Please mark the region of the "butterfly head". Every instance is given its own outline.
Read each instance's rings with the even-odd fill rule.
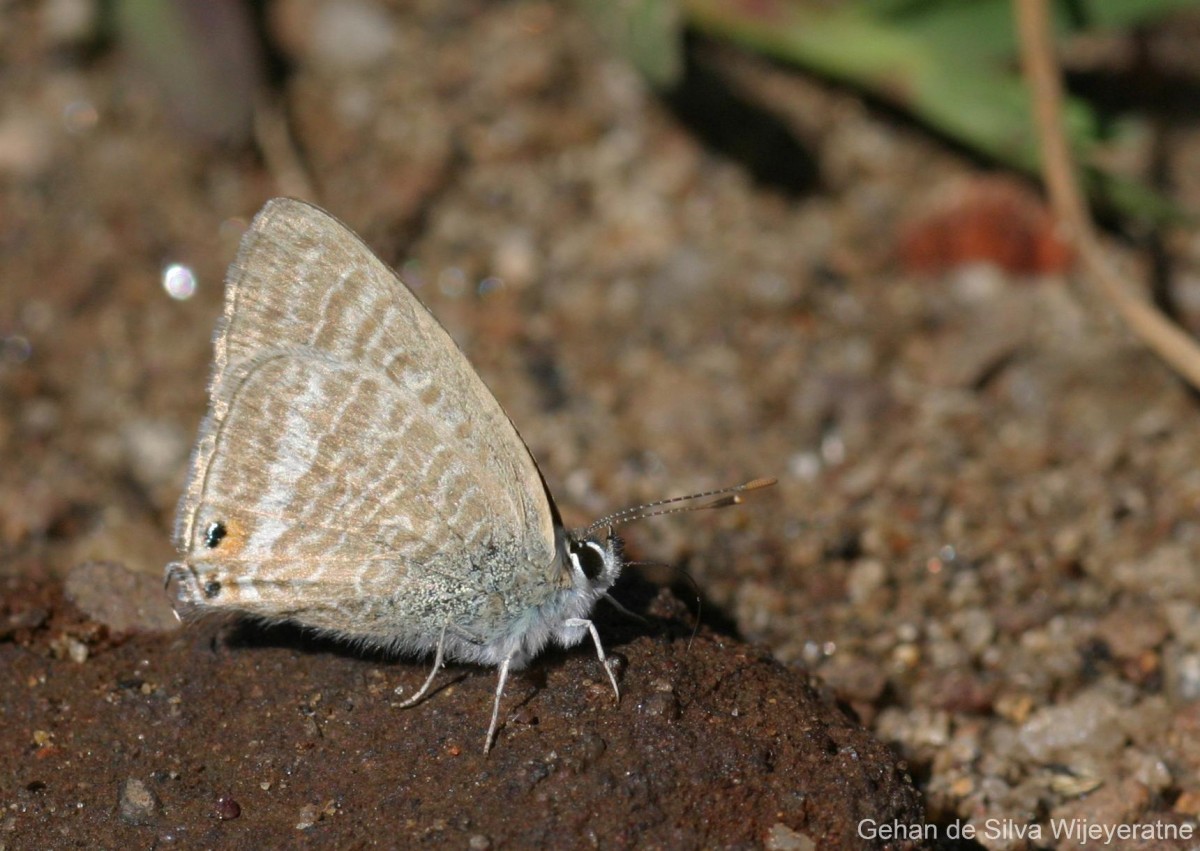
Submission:
[[[586,588],[591,592],[599,594],[608,590],[617,580],[624,562],[622,554],[623,540],[610,528],[605,536],[575,532],[566,534],[566,549],[567,561],[577,588]]]

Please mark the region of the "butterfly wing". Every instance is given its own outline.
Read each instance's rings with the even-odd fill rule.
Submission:
[[[225,312],[217,336],[210,400],[176,522],[176,542],[193,577],[187,602],[297,620],[364,635],[406,620],[417,631],[428,627],[407,608],[432,603],[422,591],[438,585],[501,608],[521,576],[551,576],[556,542],[553,509],[534,461],[506,415],[449,336],[397,277],[336,219],[305,203],[277,198],[256,217],[227,278]],[[345,619],[355,605],[364,612],[352,625]]]

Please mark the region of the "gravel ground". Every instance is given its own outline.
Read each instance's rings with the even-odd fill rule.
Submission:
[[[895,760],[893,812],[919,823],[921,807],[905,796],[907,769],[940,836],[969,824],[976,837],[957,846],[999,849],[1081,847],[1051,833],[1070,824],[1192,834],[1193,841],[1124,840],[1122,848],[1192,848],[1200,814],[1200,541],[1196,397],[1125,333],[1088,289],[1050,265],[1035,273],[977,264],[922,271],[898,247],[989,185],[1021,200],[992,229],[995,240],[1046,238],[1031,191],[848,93],[706,45],[696,46],[698,86],[720,86],[720,100],[656,99],[568,8],[549,3],[282,1],[270,3],[265,28],[288,72],[278,79],[293,137],[320,204],[361,232],[448,327],[520,428],[571,522],[628,504],[774,474],[781,482],[738,510],[648,521],[627,530],[634,556],[687,569],[723,639],[706,632],[696,659],[719,666],[721,640],[764,673],[774,694],[809,694],[836,727],[833,693],[875,739],[880,766]],[[13,4],[0,34],[0,281],[0,575],[11,577],[0,649],[48,659],[82,693],[105,695],[99,665],[145,664],[222,701],[214,654],[229,661],[230,707],[250,682],[235,672],[280,665],[274,645],[166,632],[158,589],[175,504],[200,413],[223,272],[250,217],[267,198],[293,189],[279,162],[236,140],[214,141],[189,102],[172,99],[127,49],[93,39],[86,0]],[[1146,159],[1183,203],[1197,204],[1200,142],[1192,113],[1174,107],[1195,91],[1197,23],[1185,20],[1146,37],[1173,80],[1147,107],[1165,133]],[[0,843],[25,848],[21,825],[49,825],[32,764],[71,774],[54,726],[29,723],[0,734],[24,785],[1,789]],[[283,641],[310,690],[349,699],[375,675],[417,677],[408,664],[312,652]],[[116,774],[98,799],[128,827],[170,799],[170,779]],[[788,810],[742,834],[655,834],[662,848],[709,842],[805,848],[799,813]],[[1165,276],[1186,324],[1200,319],[1200,240],[1172,233]],[[1114,258],[1137,280],[1155,271],[1151,251],[1113,241]],[[730,126],[770,143],[739,160],[712,141]],[[194,271],[195,296],[169,299],[160,278],[172,262]],[[472,676],[465,721],[474,728],[491,676]],[[763,802],[799,781],[783,774],[757,788]],[[15,689],[37,690],[37,673],[12,663]],[[465,834],[422,834],[430,845],[477,841]],[[1120,75],[1121,41],[1096,51]],[[72,703],[70,688],[56,681],[54,698],[40,709]],[[585,652],[554,663],[591,671]],[[20,600],[45,597],[40,621]],[[803,712],[762,710],[803,726]],[[518,843],[514,831],[478,841]]]

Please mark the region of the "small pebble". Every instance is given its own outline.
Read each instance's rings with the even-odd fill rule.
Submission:
[[[669,721],[677,720],[681,714],[678,700],[673,692],[657,691],[649,695],[639,706],[646,714],[662,718]]]
[[[237,819],[241,814],[241,809],[240,805],[236,800],[229,796],[223,796],[217,801],[216,814],[220,820],[230,820]]]
[[[1167,684],[1168,690],[1177,700],[1187,702],[1196,700],[1200,695],[1200,654],[1192,653],[1178,653],[1169,655],[1167,661]]]
[[[321,809],[317,805],[311,804],[307,804],[300,809],[298,821],[294,827],[298,830],[306,830],[314,826],[322,817]]]
[[[782,823],[776,823],[769,830],[765,846],[770,851],[815,851],[817,846],[813,840],[807,835],[796,831]]]
[[[70,638],[66,644],[68,656],[72,661],[81,664],[88,660],[89,652],[87,645],[78,639]]]
[[[72,568],[66,579],[65,589],[68,597],[91,618],[117,632],[135,631],[164,632],[178,630],[179,624],[162,590],[162,582],[159,576],[138,572],[124,563],[97,560],[84,562]],[[68,654],[75,659],[73,648],[68,646]]]
[[[1114,698],[1098,690],[1084,691],[1071,699],[1052,706],[1044,707],[1034,712],[1018,731],[1019,741],[1034,760],[1042,764],[1058,762],[1072,766],[1085,756],[1095,759],[1115,753],[1124,743],[1126,735],[1122,725],[1121,712]]]
[[[129,778],[122,784],[119,800],[118,811],[120,819],[127,824],[143,826],[154,823],[161,809],[161,803],[157,795],[141,779]]]

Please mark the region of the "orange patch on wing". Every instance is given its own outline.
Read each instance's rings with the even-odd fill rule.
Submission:
[[[212,522],[220,524],[223,530],[214,546],[203,545],[203,549],[213,558],[218,558],[236,556],[244,548],[247,537],[246,523],[235,517],[222,517]],[[202,540],[213,534],[208,527],[202,530]]]

